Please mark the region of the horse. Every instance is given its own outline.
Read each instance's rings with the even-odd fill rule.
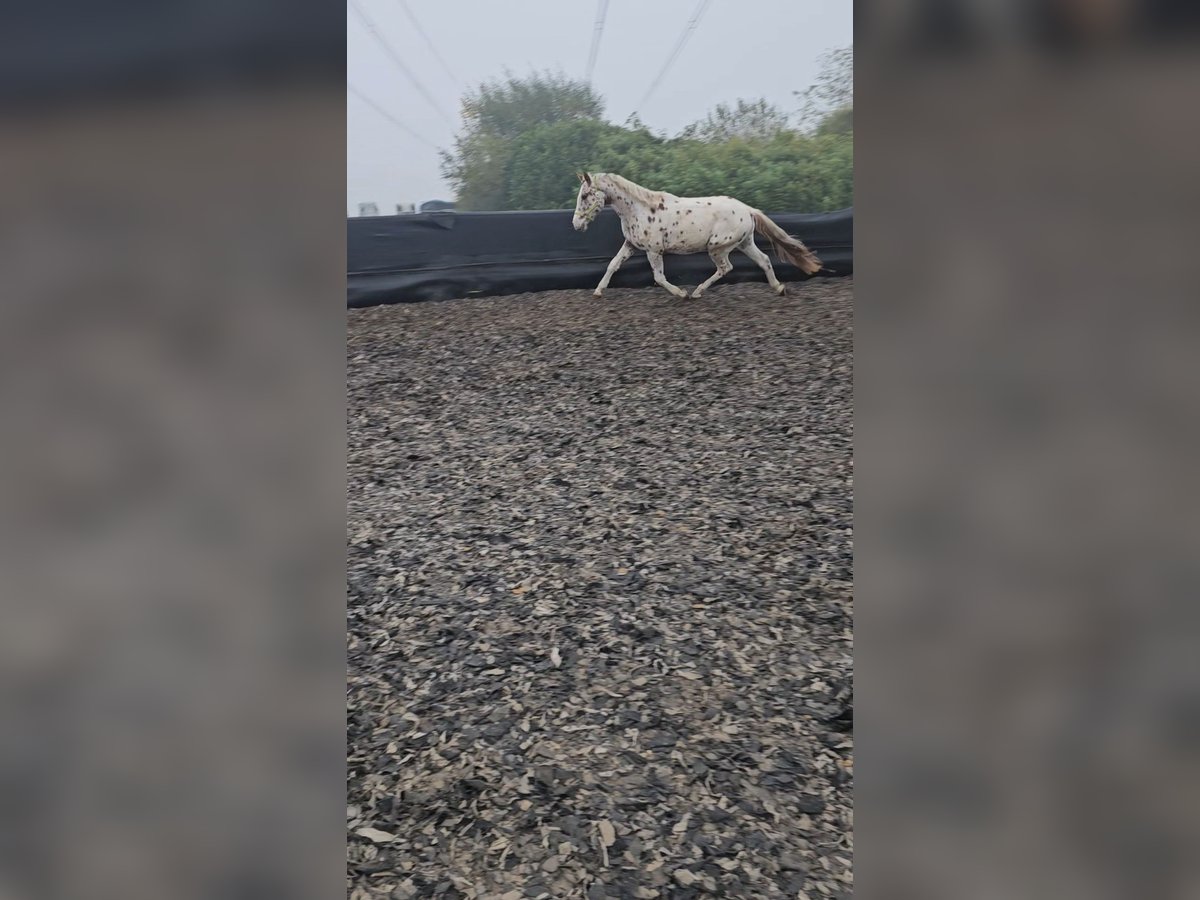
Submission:
[[[780,259],[812,275],[824,268],[815,254],[757,209],[729,196],[696,197],[688,198],[648,189],[614,173],[577,173],[581,183],[572,225],[578,231],[585,231],[604,206],[611,205],[619,215],[625,241],[611,261],[593,296],[600,298],[613,275],[636,250],[646,252],[656,283],[678,298],[689,298],[689,294],[666,279],[663,268],[664,253],[685,254],[706,250],[718,270],[690,293],[691,299],[699,298],[708,287],[733,270],[728,257],[735,248],[742,251],[763,270],[770,285],[779,296],[787,292],[778,280],[767,255],[754,243],[755,232],[765,236]]]

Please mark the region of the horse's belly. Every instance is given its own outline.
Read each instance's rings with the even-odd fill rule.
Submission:
[[[697,253],[706,251],[708,247],[708,240],[706,236],[684,236],[676,240],[670,252],[686,254]]]
[[[688,254],[702,252],[707,249],[710,235],[708,229],[693,226],[673,232],[669,231],[663,236],[666,252],[681,254]]]

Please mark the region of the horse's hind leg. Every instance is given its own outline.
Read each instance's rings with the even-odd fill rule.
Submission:
[[[717,268],[716,272],[693,290],[691,295],[693,299],[698,298],[712,284],[727,274],[732,270],[732,265],[729,260],[729,256],[732,251],[732,245],[718,248],[710,248],[709,254]]]
[[[763,270],[770,285],[778,295],[784,295],[786,291],[785,286],[778,281],[769,258],[755,243],[752,234],[738,246],[742,251]]]
[[[647,250],[647,257],[651,265],[656,283],[663,287],[677,297],[686,298],[687,294],[684,290],[670,283],[665,276],[663,266],[663,254],[660,252]]]

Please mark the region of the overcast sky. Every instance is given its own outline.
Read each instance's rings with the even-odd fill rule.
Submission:
[[[464,87],[503,76],[506,67],[518,75],[546,69],[584,78],[599,4],[592,0],[355,0],[348,8],[347,189],[349,211],[356,215],[359,202],[375,201],[381,214],[395,213],[395,205],[454,198],[441,176],[437,151],[406,132],[354,93],[355,89],[424,140],[448,149],[459,126],[458,108]],[[852,44],[852,0],[710,0],[704,16],[652,97],[637,112],[654,132],[672,135],[703,116],[718,103],[763,97],[792,113],[800,106],[791,92],[809,87],[818,71],[822,52]],[[635,109],[667,59],[698,4],[697,0],[609,0],[592,83],[605,102],[605,118],[620,125]],[[421,85],[416,86],[378,43],[352,7],[357,3]],[[449,69],[448,73],[405,13],[405,3]]]

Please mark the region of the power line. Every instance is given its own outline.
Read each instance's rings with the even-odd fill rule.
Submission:
[[[358,89],[351,83],[347,83],[347,89],[383,117],[418,141],[434,149],[438,149],[436,145],[415,131]]]
[[[711,0],[699,0],[696,9],[677,42],[666,62],[635,109],[634,114],[641,109],[660,84],[663,78],[677,58],[704,14]]]
[[[376,25],[366,14],[356,0],[350,0],[351,5],[365,26],[376,40],[406,77],[411,81],[418,91],[435,109],[449,127],[453,128],[453,124],[441,107],[382,35]]]
[[[587,84],[591,84],[602,33],[604,28],[608,4],[608,0],[598,0],[598,6],[597,15],[594,26],[594,32],[587,64],[586,77]]]
[[[435,46],[418,21],[408,5],[407,0],[399,0],[400,5],[414,28],[423,39],[431,52],[448,76],[456,85],[461,86],[461,82],[453,73],[443,58],[438,52]]]

